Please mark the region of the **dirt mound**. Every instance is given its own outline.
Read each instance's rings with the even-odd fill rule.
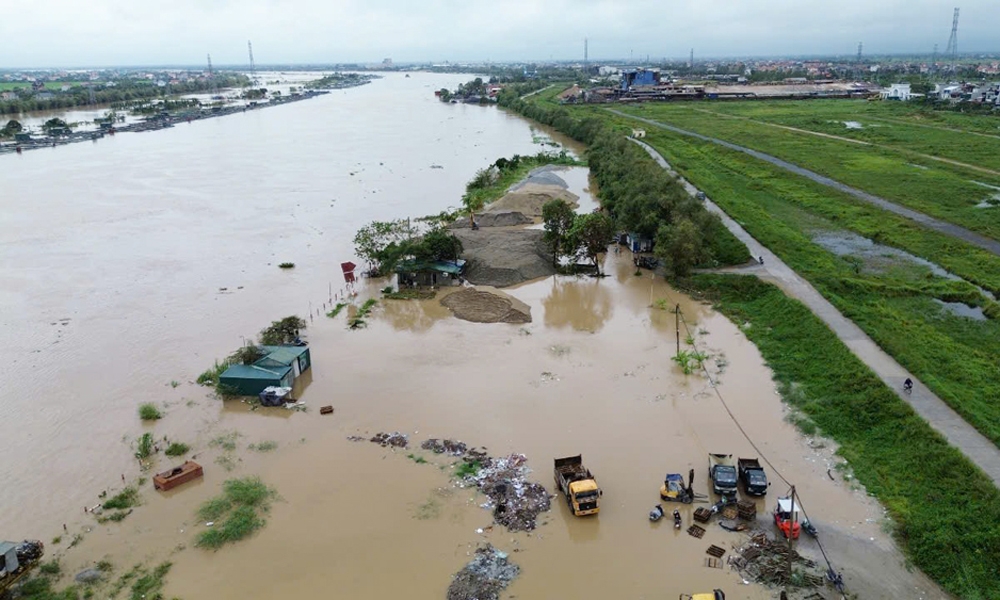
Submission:
[[[502,591],[519,575],[520,568],[515,564],[509,562],[506,554],[488,544],[477,549],[474,558],[460,571],[456,574],[447,591],[447,600],[498,600]]]
[[[454,234],[461,240],[464,248],[462,257],[468,261],[465,276],[468,281],[476,285],[488,285],[496,287],[504,287],[555,274],[555,269],[552,265],[552,258],[543,241],[544,231],[529,229],[482,229],[475,231],[467,228],[454,230]]]
[[[542,217],[542,206],[547,202],[554,199],[562,199],[573,207],[577,207],[579,197],[559,186],[543,184],[528,183],[521,186],[515,191],[509,192],[486,208],[483,214],[512,211],[518,212],[531,217]]]
[[[490,286],[480,286],[465,289],[448,295],[441,300],[441,304],[451,309],[455,316],[464,320],[481,323],[531,323],[530,306],[515,298]]]
[[[534,223],[533,219],[520,212],[512,211],[502,211],[493,211],[477,214],[476,218],[477,222],[480,227],[507,227]],[[470,228],[471,225],[468,219],[461,219],[450,225],[450,228],[455,229]]]

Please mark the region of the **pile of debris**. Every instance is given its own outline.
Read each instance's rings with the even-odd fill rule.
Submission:
[[[389,447],[406,448],[408,445],[408,436],[399,432],[386,433],[380,432],[368,440],[373,443],[376,443],[383,447]]]
[[[752,533],[746,543],[735,549],[728,559],[729,564],[747,578],[769,586],[784,586],[790,584],[797,587],[818,587],[823,585],[824,577],[817,573],[817,565],[812,561],[803,557],[792,549],[792,563],[800,567],[794,570],[789,582],[788,563],[788,554],[790,550],[786,541],[771,539],[766,532],[757,531]]]
[[[456,574],[447,591],[447,600],[498,600],[502,591],[518,576],[520,569],[517,565],[509,562],[506,554],[488,544],[477,549],[472,561]]]
[[[492,508],[495,522],[507,527],[511,531],[529,531],[535,529],[539,513],[551,510],[551,497],[541,484],[527,481],[527,476],[531,471],[525,464],[527,460],[523,454],[512,454],[505,457],[479,459],[480,469],[466,478],[490,498],[482,508]]]
[[[421,448],[425,450],[429,450],[437,454],[447,454],[455,457],[466,455],[468,448],[464,442],[446,439],[444,441],[432,438],[422,443]]]

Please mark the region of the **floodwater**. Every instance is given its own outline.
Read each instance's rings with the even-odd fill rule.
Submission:
[[[647,518],[665,473],[696,469],[696,487],[706,492],[707,452],[756,455],[715,391],[770,462],[773,487],[757,509],[763,528],[772,502],[794,482],[811,519],[839,545],[832,557],[850,587],[866,597],[946,597],[918,573],[909,573],[880,525],[881,508],[833,472],[832,448],[802,437],[788,423],[767,367],[736,325],[645,273],[636,277],[628,252],[607,255],[607,279],[552,277],[506,290],[532,306],[532,324],[475,324],[452,318],[437,300],[380,302],[365,330],[347,331],[344,314],[333,320],[320,315],[342,288],[338,263],[352,258],[350,237],[366,221],[435,213],[458,202],[468,177],[500,156],[534,153],[528,124],[493,108],[438,103],[431,92],[467,80],[467,76],[391,75],[373,84],[304,102],[137,135],[3,158],[0,168],[5,193],[0,221],[0,301],[5,342],[0,348],[4,386],[0,400],[0,435],[5,441],[0,527],[3,537],[52,539],[66,525],[84,538],[75,548],[50,544],[69,574],[105,556],[122,572],[136,562],[173,561],[166,597],[203,598],[440,598],[477,543],[486,540],[507,551],[523,573],[506,592],[524,598],[581,597],[664,598],[721,587],[729,598],[771,598],[771,591],[743,583],[734,572],[703,567],[709,543],[728,548],[742,538],[711,525],[701,541]],[[417,450],[430,464],[346,436],[396,430],[409,434],[414,447],[428,437],[460,439],[498,454],[524,452],[539,481],[551,489],[551,458],[580,452],[605,491],[598,518],[573,518],[559,497],[534,533],[476,532],[492,520],[479,495],[449,483],[450,460]],[[259,409],[214,399],[191,380],[274,318],[310,314],[311,375],[301,397],[311,410]],[[143,488],[143,504],[122,523],[98,524],[81,510],[96,503],[99,492],[140,476],[129,443],[146,430],[191,444],[206,473],[204,480],[163,495]],[[257,474],[281,494],[258,536],[213,553],[194,548],[195,508],[228,477]],[[690,333],[697,348],[707,353],[710,375],[683,375],[671,358]],[[209,440],[230,431],[240,434],[229,472]],[[139,424],[135,407],[145,400],[162,405],[167,416],[153,427]],[[359,302],[385,284],[374,281],[359,285]],[[248,444],[276,440],[274,452],[251,452]],[[673,306],[680,305],[686,324],[678,336]],[[321,417],[317,408],[330,403],[337,412]],[[276,268],[283,260],[297,263],[289,272]],[[682,506],[686,527],[694,507]]]

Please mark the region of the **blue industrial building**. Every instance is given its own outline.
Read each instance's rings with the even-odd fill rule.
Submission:
[[[660,83],[660,71],[656,69],[649,70],[645,69],[635,69],[622,71],[621,88],[622,91],[627,91],[635,86],[653,86]]]

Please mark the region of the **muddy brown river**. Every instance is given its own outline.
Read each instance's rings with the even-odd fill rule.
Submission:
[[[851,591],[865,598],[946,598],[925,576],[909,572],[884,527],[881,508],[835,470],[831,443],[804,437],[790,425],[762,357],[735,324],[646,274],[636,277],[627,252],[607,255],[607,279],[552,277],[506,290],[532,307],[532,324],[478,324],[457,320],[437,300],[381,302],[364,330],[348,331],[344,314],[327,319],[330,296],[343,290],[338,263],[352,259],[352,234],[367,221],[433,213],[458,204],[466,180],[497,157],[538,152],[529,123],[494,108],[440,104],[431,92],[464,82],[467,75],[398,75],[305,102],[144,133],[0,158],[0,303],[5,344],[0,345],[0,433],[5,451],[0,467],[0,539],[40,538],[71,574],[107,556],[121,573],[135,563],[174,562],[165,594],[182,598],[443,598],[449,582],[482,541],[503,549],[522,570],[503,598],[665,598],[722,587],[730,598],[776,598],[776,592],[744,581],[734,570],[704,567],[709,543],[729,549],[746,538],[711,525],[701,541],[648,518],[664,474],[695,468],[697,491],[707,492],[707,452],[755,455],[715,393],[716,385],[740,424],[781,474],[795,485]],[[605,492],[598,518],[574,518],[559,496],[531,534],[484,530],[492,521],[483,496],[450,481],[453,460],[418,450],[391,450],[345,438],[396,430],[409,434],[413,446],[430,437],[460,439],[495,454],[525,453],[537,481],[552,489],[552,457],[581,453]],[[239,401],[220,402],[192,380],[272,320],[292,314],[308,315],[312,368],[301,395],[310,410],[250,409]],[[187,442],[206,472],[204,480],[164,495],[144,486],[141,505],[121,523],[98,524],[82,511],[101,493],[144,475],[133,456],[135,439],[145,431]],[[212,553],[194,548],[194,536],[205,527],[193,513],[229,477],[256,474],[280,493],[263,530],[252,538]],[[672,362],[676,337],[674,314],[659,307],[679,304],[713,375],[685,374]],[[239,437],[229,470],[209,440],[234,431]],[[146,427],[137,419],[137,405],[147,401],[163,406],[164,419]],[[787,486],[769,472],[774,485],[757,509],[761,521]],[[74,547],[49,543],[65,525],[83,539]],[[357,301],[375,295],[384,282],[364,282]],[[246,446],[276,440],[278,449],[262,454]],[[818,557],[814,541],[802,538],[801,552]],[[695,506],[681,506],[686,528]],[[337,409],[332,417],[318,414],[326,403]],[[172,463],[160,455],[154,471]]]

